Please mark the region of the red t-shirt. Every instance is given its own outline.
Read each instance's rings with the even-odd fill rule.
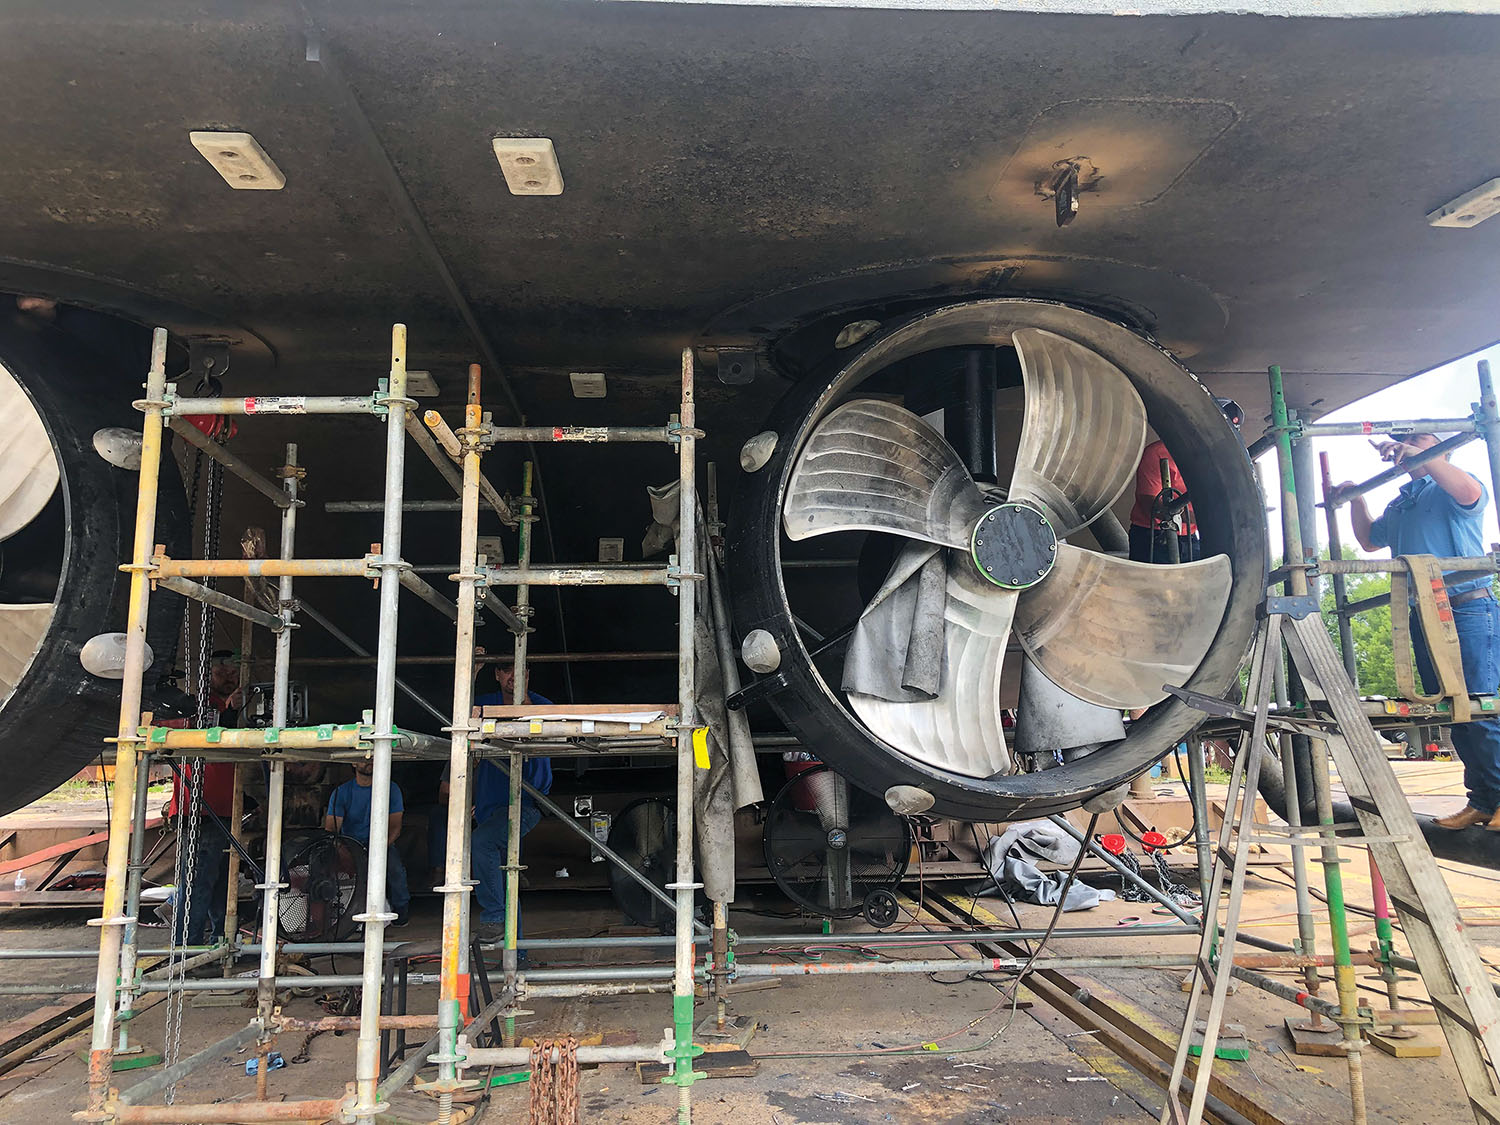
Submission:
[[[1161,440],[1147,445],[1137,471],[1135,485],[1135,502],[1130,515],[1131,524],[1136,527],[1149,528],[1153,527],[1152,508],[1163,486],[1160,462],[1163,458],[1167,459],[1170,486],[1179,492],[1186,492],[1186,485],[1177,466]],[[1187,520],[1183,534],[1194,535],[1198,533],[1191,505],[1186,510]]]
[[[203,807],[225,818],[231,816],[235,765],[231,763],[204,763],[201,801]],[[183,764],[180,768],[180,778],[174,774],[173,794],[168,807],[168,816],[177,817],[180,805],[185,808],[190,804],[190,793],[183,782],[191,782],[193,765]]]

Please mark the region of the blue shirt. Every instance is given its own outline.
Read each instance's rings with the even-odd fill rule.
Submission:
[[[509,784],[505,772],[488,759],[479,762],[473,781],[473,802],[476,822],[483,823],[495,813],[509,804]],[[549,793],[552,785],[553,773],[549,757],[525,757],[522,772],[522,779],[540,792]],[[476,697],[475,706],[501,706],[507,703],[503,692],[496,691]],[[552,701],[534,692],[528,692],[528,701],[533,704],[551,705]],[[536,803],[530,792],[523,790],[521,800],[523,807],[532,807]]]
[[[370,826],[372,786],[360,786],[356,779],[351,779],[336,788],[330,798],[326,814],[342,819],[339,832],[368,844],[370,837]],[[390,785],[389,810],[391,814],[403,812],[404,808],[401,790],[393,781]]]
[[[1472,505],[1463,506],[1430,477],[1422,476],[1403,485],[1398,496],[1371,525],[1370,540],[1375,547],[1389,547],[1393,557],[1409,554],[1427,554],[1439,557],[1474,557],[1486,554],[1482,542],[1482,519],[1489,498],[1483,483],[1479,481],[1481,494]],[[1450,597],[1493,584],[1493,575],[1485,575],[1448,586]]]

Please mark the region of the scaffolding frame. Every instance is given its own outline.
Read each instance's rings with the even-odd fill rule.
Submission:
[[[690,1122],[693,1070],[694,984],[705,983],[723,1011],[721,985],[737,977],[925,973],[945,968],[1018,973],[1068,967],[1142,967],[1187,963],[1171,955],[1004,957],[813,965],[736,960],[735,949],[777,944],[839,944],[840,934],[736,936],[716,903],[710,930],[694,920],[694,620],[698,563],[693,355],[682,354],[680,414],[664,427],[494,427],[483,412],[478,367],[471,367],[463,427],[453,432],[431,411],[419,426],[405,388],[406,332],[393,326],[390,373],[370,395],[311,398],[180,399],[165,378],[166,331],[156,330],[143,400],[142,463],[132,555],[126,656],[116,748],[116,778],[98,954],[87,1108],[77,1118],[105,1123],[335,1119],[371,1125],[388,1097],[433,1062],[439,1077],[417,1086],[435,1096],[444,1114],[473,1067],[524,1064],[531,1052],[514,1046],[515,1007],[528,998],[672,991],[673,1024],[659,1045],[577,1050],[580,1062],[668,1061],[678,1093],[678,1122]],[[342,760],[369,756],[375,767],[371,822],[386,822],[391,761],[405,757],[449,760],[451,791],[445,861],[438,1011],[433,1015],[380,1015],[385,933],[385,849],[370,848],[363,939],[358,942],[293,944],[276,940],[285,761]],[[143,763],[187,749],[212,760],[270,762],[262,940],[241,946],[231,933],[225,947],[178,947],[204,963],[248,953],[259,957],[258,978],[163,982],[138,974],[135,920],[140,908],[139,845],[144,829]],[[474,621],[481,604],[502,619],[515,635],[516,699],[528,699],[530,585],[664,585],[679,594],[677,712],[647,729],[612,729],[588,719],[536,721],[517,715],[486,715],[472,707]],[[515,510],[482,475],[482,455],[499,442],[656,441],[678,446],[680,537],[677,555],[664,566],[532,567],[530,528],[537,519],[529,466]],[[277,484],[267,480],[183,423],[183,413],[284,414],[366,414],[385,420],[386,446],[382,541],[359,559],[299,560],[293,551],[302,472],[291,444]],[[196,599],[270,630],[276,639],[273,726],[263,731],[153,728],[141,711],[146,625],[153,584]],[[676,749],[677,878],[662,890],[522,780],[525,755],[555,753],[559,738],[596,738],[594,752],[631,752],[645,740]],[[519,939],[517,914],[520,865],[519,808],[523,791],[675,911],[671,937]],[[282,537],[278,559],[171,560],[154,543],[157,490],[167,427],[206,451],[280,508]],[[469,940],[469,771],[478,756],[503,758],[509,784],[503,984],[494,1000],[465,1020]],[[245,1028],[120,1093],[111,1084],[114,1055],[125,1046],[136,995],[175,988],[191,991],[255,990],[257,1013]],[[286,728],[291,645],[299,617],[311,618],[358,658],[376,663],[375,706],[355,724]],[[408,436],[438,465],[458,494],[460,522],[456,605],[430,588],[400,556],[405,441]],[[267,1102],[267,1054],[277,1032],[317,1025],[359,1030],[354,1081],[337,1097]],[[396,623],[401,588],[441,610],[455,624],[454,703],[446,714],[397,676]],[[1262,957],[1235,957],[1234,976],[1325,1018],[1349,1025],[1350,1013],[1316,997],[1317,966],[1377,962],[1391,976],[1406,963],[1392,952],[1388,922],[1375,958],[1340,950],[1321,958],[1309,942]],[[363,955],[360,975],[295,978],[297,983],[360,988],[361,1016],[312,1021],[282,1016],[274,1007],[279,955],[357,950]],[[253,1045],[260,1060],[255,1104],[155,1106],[143,1103],[231,1047]],[[373,655],[293,593],[295,577],[374,578],[380,597],[378,648]],[[1168,909],[1177,922],[1121,929],[1057,929],[1051,938],[1140,937],[1199,932],[1214,913],[1189,911],[1059,817],[1054,817],[1086,850]],[[674,947],[673,969],[622,966],[520,971],[520,949],[667,945]],[[1271,368],[1275,435],[1282,466],[1284,517],[1296,523],[1298,482],[1291,445],[1338,429],[1299,425],[1285,407],[1278,368]],[[520,553],[513,567],[490,566],[476,554],[480,502],[518,523]],[[1500,487],[1500,418],[1486,364],[1481,366],[1482,407],[1464,428],[1452,419],[1439,424],[1488,441],[1493,476]],[[278,578],[277,612],[271,614],[191,580],[206,576]],[[432,1037],[380,1082],[379,1031],[394,1028],[433,1028]],[[1200,881],[1206,885],[1210,853],[1201,757],[1190,753]],[[447,740],[396,728],[392,719],[399,690],[445,725]],[[1043,937],[1042,931],[968,929],[923,933],[932,946]],[[1292,990],[1256,970],[1289,965],[1307,971],[1310,988]],[[472,1046],[474,1032],[502,1016],[507,1030],[503,1047]],[[0,957],[92,956],[90,951],[10,950]],[[515,608],[503,606],[491,590],[499,584],[516,587]],[[865,935],[862,940],[910,944],[912,935]],[[1288,564],[1294,578],[1314,570],[1313,560]],[[1307,900],[1305,872],[1298,885],[1299,916]],[[696,964],[697,944],[708,947],[703,966]],[[1496,567],[1492,557],[1467,562]]]

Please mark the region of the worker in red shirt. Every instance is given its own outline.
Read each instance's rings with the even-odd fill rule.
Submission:
[[[1163,441],[1158,440],[1146,446],[1136,474],[1129,540],[1129,557],[1134,561],[1159,564],[1193,561],[1202,558],[1202,547],[1187,484]],[[1230,398],[1215,397],[1215,403],[1237,435],[1243,416],[1239,404]],[[1176,535],[1177,559],[1172,559],[1172,539]]]
[[[1147,445],[1137,470],[1135,482],[1135,500],[1131,513],[1129,535],[1130,558],[1135,561],[1161,564],[1171,561],[1171,536],[1176,535],[1179,562],[1193,561],[1201,556],[1201,545],[1191,503],[1174,513],[1170,502],[1172,495],[1185,496],[1188,488],[1162,440]],[[1163,460],[1168,468],[1165,482],[1162,471]],[[1164,497],[1164,482],[1169,490]]]

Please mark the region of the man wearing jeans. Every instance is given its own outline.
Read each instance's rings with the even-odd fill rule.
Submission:
[[[1482,519],[1488,500],[1483,483],[1442,456],[1408,469],[1411,479],[1379,517],[1373,519],[1362,496],[1351,501],[1351,518],[1356,538],[1367,552],[1389,546],[1392,555],[1425,554],[1441,557],[1483,556]],[[1448,585],[1467,688],[1471,694],[1494,694],[1500,686],[1500,610],[1493,593],[1493,576],[1486,575]],[[1459,830],[1478,825],[1500,833],[1500,718],[1456,724],[1450,729],[1453,743],[1463,763],[1468,800],[1466,808],[1434,821],[1440,828]],[[1436,434],[1416,433],[1380,445],[1381,457],[1399,464],[1438,443]],[[1412,612],[1412,632],[1417,668],[1426,691],[1435,692],[1439,686],[1416,613]]]

